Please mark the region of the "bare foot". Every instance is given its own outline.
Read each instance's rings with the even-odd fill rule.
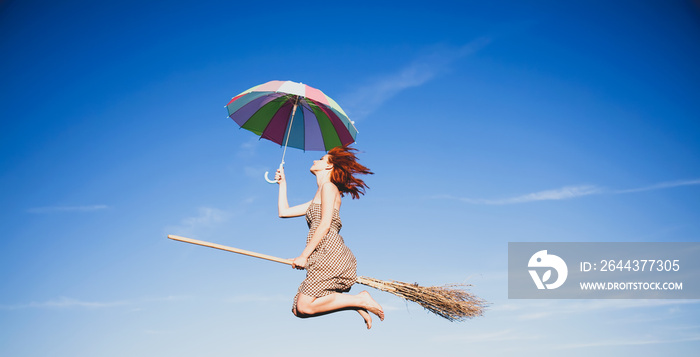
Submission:
[[[367,329],[371,329],[372,323],[372,319],[370,314],[365,310],[359,309],[361,310],[357,310],[358,312],[363,318],[366,324],[367,328]]]
[[[362,291],[362,292],[357,295],[359,295],[363,296],[366,306],[367,304],[366,310],[376,315],[383,321],[384,319],[384,313],[382,308],[371,296],[367,291]]]

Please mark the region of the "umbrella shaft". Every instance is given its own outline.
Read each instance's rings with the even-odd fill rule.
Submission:
[[[289,122],[289,127],[288,127],[285,141],[282,159],[281,163],[283,166],[284,162],[284,159],[286,155],[286,151],[291,130],[296,110],[297,110],[298,103],[299,99],[298,95],[295,99],[295,100],[293,108]]]

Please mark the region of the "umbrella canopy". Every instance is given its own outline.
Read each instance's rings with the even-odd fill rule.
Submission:
[[[339,105],[332,99],[319,90],[304,84],[290,81],[271,81],[266,83],[253,87],[232,98],[226,106],[228,110],[229,117],[242,127],[264,138],[285,146],[308,150],[327,151],[335,147],[354,143],[357,131],[353,123]]]

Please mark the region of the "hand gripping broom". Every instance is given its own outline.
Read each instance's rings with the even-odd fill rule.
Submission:
[[[385,281],[367,277],[357,276],[357,283],[396,295],[407,300],[415,302],[431,312],[451,321],[460,321],[477,316],[481,316],[486,305],[485,301],[458,287],[469,286],[468,284],[457,284],[440,287],[423,287],[416,284],[412,284],[396,281]],[[179,241],[208,247],[291,265],[292,259],[285,259],[217,244],[169,234],[168,238]]]

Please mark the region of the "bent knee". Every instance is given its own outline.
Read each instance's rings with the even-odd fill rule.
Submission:
[[[305,314],[303,310],[298,310],[297,306],[296,308],[295,306],[293,309],[292,307],[292,312],[296,317],[301,318],[306,318],[310,316],[310,314],[306,313]]]
[[[308,317],[308,308],[307,304],[303,301],[299,301],[305,299],[301,298],[300,300],[300,295],[297,295],[294,300],[295,300],[293,305],[292,308],[292,312],[296,317],[303,318]]]
[[[293,306],[293,312],[296,316],[301,318],[308,317],[315,313],[312,303],[316,299],[312,297],[301,293],[297,295],[295,303]]]
[[[313,311],[311,307],[307,304],[303,302],[297,302],[296,306],[293,310],[293,313],[298,317],[303,318],[313,314]]]

